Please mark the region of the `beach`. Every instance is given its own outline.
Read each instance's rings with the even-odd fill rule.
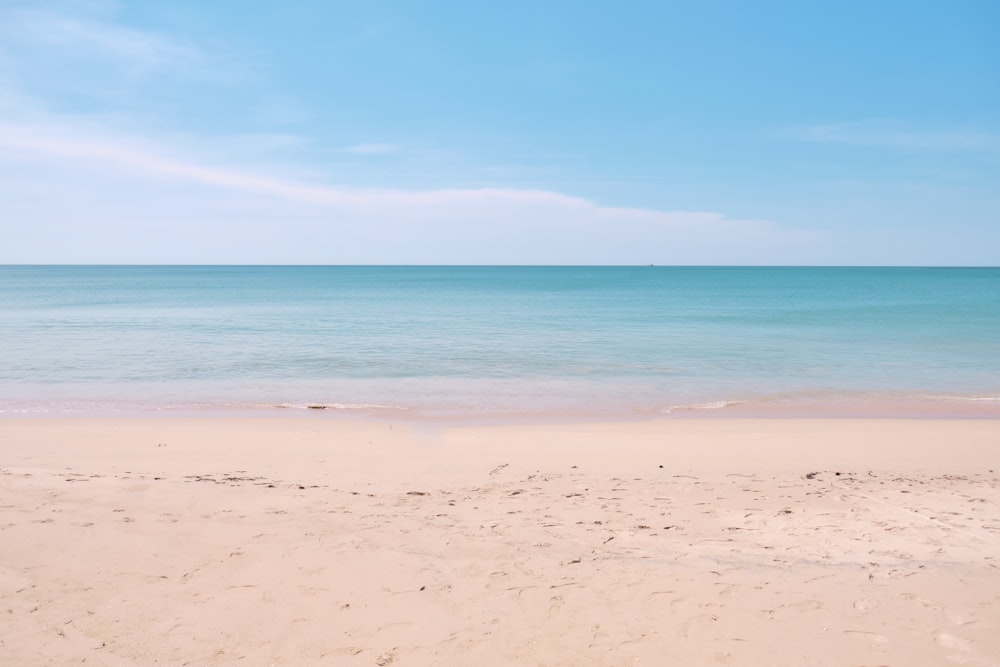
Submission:
[[[1000,421],[993,419],[680,419],[504,423],[342,418],[310,413],[275,417],[29,417],[0,419],[0,600],[5,618],[0,640],[0,664],[405,665],[1000,665]]]
[[[1000,171],[999,0],[954,3],[828,2],[203,2],[188,0],[0,0],[0,667],[350,667],[1000,667]]]

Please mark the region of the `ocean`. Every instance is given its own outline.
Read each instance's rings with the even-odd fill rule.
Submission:
[[[326,411],[330,413],[430,416],[537,415],[715,416],[758,414],[984,415],[1000,417],[1000,268],[916,268],[300,266],[1,266],[0,271],[0,415],[26,415]]]

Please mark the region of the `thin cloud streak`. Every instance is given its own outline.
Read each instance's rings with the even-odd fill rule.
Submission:
[[[210,167],[164,157],[154,153],[102,140],[69,138],[54,138],[52,131],[40,131],[31,127],[0,123],[0,144],[13,149],[63,158],[97,160],[137,169],[156,175],[167,176],[219,187],[245,191],[255,194],[275,196],[304,203],[323,204],[382,205],[435,204],[454,202],[482,202],[492,200],[527,203],[545,203],[579,207],[592,205],[583,199],[541,190],[521,190],[497,188],[463,189],[445,189],[421,191],[410,191],[376,188],[350,189],[300,183],[246,173],[224,168]]]
[[[867,121],[861,122],[830,124],[820,124],[798,130],[791,133],[792,138],[803,141],[822,143],[836,143],[899,149],[958,151],[994,151],[1000,149],[1000,135],[971,131],[939,130],[921,129],[896,123]]]
[[[7,175],[6,201],[0,200],[0,218],[5,218],[6,251],[0,253],[0,261],[136,262],[381,263],[625,263],[670,262],[729,263],[780,262],[781,253],[822,239],[816,232],[784,228],[769,221],[736,219],[712,212],[661,211],[599,205],[586,199],[547,190],[502,188],[407,190],[384,188],[349,188],[305,182],[223,166],[212,166],[133,139],[52,126],[0,123],[0,179]],[[20,195],[18,182],[33,170],[51,175],[36,186],[34,196]]]
[[[383,155],[398,152],[401,148],[393,144],[381,143],[362,143],[345,148],[342,152],[365,155]]]
[[[2,13],[6,27],[0,31],[8,40],[45,48],[62,50],[90,58],[97,56],[116,60],[132,71],[164,66],[175,67],[193,64],[202,58],[202,52],[198,49],[155,33],[122,26],[115,23],[33,9],[14,9]]]

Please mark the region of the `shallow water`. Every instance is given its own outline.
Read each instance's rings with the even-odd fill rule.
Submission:
[[[1000,414],[1000,269],[630,267],[62,267],[0,266],[0,408],[5,414],[328,407],[351,411],[403,410],[415,414],[550,413],[686,414],[691,412],[836,410],[837,405],[935,413],[974,410]]]

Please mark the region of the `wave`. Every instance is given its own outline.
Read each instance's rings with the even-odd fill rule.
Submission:
[[[381,410],[404,411],[410,409],[404,406],[370,403],[312,402],[282,402],[278,403],[260,402],[220,402],[216,403],[170,404],[153,407],[158,411],[182,411],[186,410],[201,411],[220,410],[225,411],[262,410],[307,410],[376,411]]]
[[[748,401],[713,401],[701,403],[672,405],[661,409],[660,412],[667,414],[671,414],[678,412],[706,410],[714,410],[726,408],[732,406],[746,403]]]
[[[931,396],[922,396],[922,398],[933,400],[957,401],[980,402],[1000,402],[1000,396],[966,396],[944,395],[935,395]]]
[[[260,407],[284,409],[311,410],[408,410],[409,408],[403,406],[366,403],[305,403],[301,404],[289,403],[281,403],[279,404],[271,404],[260,406],[244,406],[247,407]]]

